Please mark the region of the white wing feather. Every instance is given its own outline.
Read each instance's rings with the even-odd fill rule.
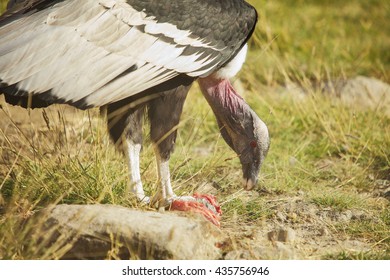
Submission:
[[[218,64],[218,49],[200,38],[196,38],[187,30],[180,30],[170,23],[159,23],[152,17],[147,17],[144,12],[135,10],[125,1],[102,0],[98,1],[88,0],[82,1],[75,0],[61,2],[49,8],[11,22],[0,28],[0,78],[2,82],[9,85],[16,84],[19,89],[32,94],[38,94],[50,90],[53,98],[73,103],[83,99],[87,106],[101,106],[136,94],[170,79],[182,73],[195,77],[203,75],[213,70]],[[189,47],[197,47],[197,51],[186,55],[182,54]],[[165,38],[161,41],[162,34]]]

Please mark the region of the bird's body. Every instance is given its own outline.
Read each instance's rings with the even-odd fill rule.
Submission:
[[[142,116],[147,106],[151,125],[151,137],[156,146],[157,165],[161,184],[161,193],[164,200],[174,196],[169,177],[169,158],[175,143],[176,129],[187,93],[192,83],[198,79],[202,91],[215,114],[223,137],[229,145],[239,156],[243,167],[245,187],[251,189],[256,182],[260,166],[268,151],[269,139],[266,126],[234,90],[228,80],[239,71],[245,59],[247,49],[246,44],[255,27],[257,15],[253,7],[242,0],[105,0],[12,0],[9,9],[0,19],[0,92],[4,93],[7,102],[33,108],[47,106],[54,103],[66,103],[82,109],[106,106],[108,114],[108,125],[110,133],[115,142],[126,147],[133,192],[141,199],[145,198],[140,177],[139,158],[142,142]]]

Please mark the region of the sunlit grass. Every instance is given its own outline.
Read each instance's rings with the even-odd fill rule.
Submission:
[[[388,20],[389,6],[386,1],[270,1],[251,1],[257,7],[260,15],[259,24],[250,44],[251,49],[247,62],[239,76],[245,91],[243,96],[268,126],[271,137],[271,148],[261,172],[259,186],[250,194],[241,189],[241,169],[239,161],[220,136],[213,114],[195,85],[186,102],[177,140],[177,146],[171,160],[172,179],[176,194],[191,194],[205,184],[215,188],[224,213],[222,219],[222,230],[242,232],[242,227],[260,228],[273,222],[280,206],[294,198],[321,211],[343,212],[357,209],[369,213],[370,220],[355,220],[347,224],[335,222],[331,227],[335,238],[362,239],[373,247],[369,253],[342,252],[323,256],[326,258],[349,259],[375,259],[388,258],[390,247],[390,229],[388,203],[372,195],[377,180],[390,180],[390,117],[382,112],[348,106],[329,96],[325,96],[313,89],[312,82],[336,78],[353,77],[360,74],[377,77],[389,83],[390,41]],[[0,131],[0,259],[60,258],[69,246],[60,242],[48,250],[43,242],[39,242],[40,229],[27,221],[30,216],[43,208],[59,203],[80,204],[107,203],[148,210],[127,193],[128,175],[124,157],[113,147],[106,132],[104,120],[100,118],[96,110],[81,112],[59,106],[45,110],[10,112],[5,105],[1,113],[5,124]],[[157,184],[153,149],[147,136],[142,154],[141,171],[146,192],[151,196],[156,192]],[[307,91],[306,99],[300,99],[293,95],[279,93],[276,87],[294,81]],[[299,214],[288,220],[295,225],[305,225]],[[0,1],[1,7],[5,7],[5,1]]]

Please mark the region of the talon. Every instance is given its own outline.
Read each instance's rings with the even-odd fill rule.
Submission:
[[[150,200],[151,201],[149,196],[138,196],[137,194],[137,198],[138,202],[144,205],[146,205],[150,204]]]
[[[168,209],[170,206],[173,200],[176,199],[176,196],[172,196],[169,198],[163,198],[162,194],[160,193],[157,194],[152,197],[150,204],[158,209],[158,211],[162,212],[163,210],[160,209]]]

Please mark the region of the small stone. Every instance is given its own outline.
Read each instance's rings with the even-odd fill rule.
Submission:
[[[329,232],[327,228],[325,227],[321,228],[319,230],[319,235],[322,236],[328,236],[329,234]]]
[[[272,242],[276,242],[278,239],[278,231],[276,230],[274,230],[267,233],[268,240]]]
[[[267,236],[269,241],[275,242],[277,241],[285,243],[292,243],[295,241],[296,237],[296,233],[293,229],[289,228],[280,228],[282,229],[275,230],[268,232]]]
[[[296,237],[296,233],[293,229],[289,228],[284,228],[286,229],[282,229],[279,231],[278,240],[279,241],[287,243],[293,243],[295,241]]]

